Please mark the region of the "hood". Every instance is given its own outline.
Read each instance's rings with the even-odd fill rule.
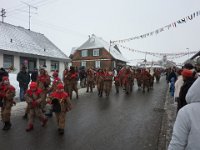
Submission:
[[[200,102],[200,94],[199,90],[200,84],[200,77],[197,79],[196,80],[191,87],[190,87],[186,96],[186,100],[188,104],[190,103],[199,102]]]

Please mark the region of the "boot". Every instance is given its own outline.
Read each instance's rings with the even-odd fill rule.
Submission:
[[[3,128],[3,130],[9,130],[11,128],[11,124],[8,120],[6,123],[5,121],[5,124]]]
[[[59,129],[58,131],[60,135],[63,135],[64,133],[64,129]]]
[[[46,127],[45,126],[47,123],[48,119],[46,118],[45,117],[42,121],[42,127]]]
[[[29,124],[27,128],[26,129],[27,132],[31,131],[32,129],[33,131],[33,124]]]
[[[27,113],[25,113],[23,117],[23,119],[27,119],[28,117]]]
[[[6,129],[6,123],[4,123],[4,127],[1,129],[4,130]]]

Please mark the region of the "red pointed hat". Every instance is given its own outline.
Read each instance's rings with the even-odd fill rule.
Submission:
[[[59,83],[57,86],[58,89],[64,89],[64,87],[62,83]]]
[[[181,71],[182,76],[187,77],[192,77],[193,76],[193,72],[191,70],[187,69],[183,69],[182,73]]]
[[[8,81],[6,80],[10,81],[9,80],[8,76],[4,76],[2,79],[2,81]]]
[[[58,71],[54,71],[53,74],[54,77],[57,77],[58,75]]]
[[[30,87],[30,89],[35,88],[37,88],[37,83],[35,82],[31,82]]]

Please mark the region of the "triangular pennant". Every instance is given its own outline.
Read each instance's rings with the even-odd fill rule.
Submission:
[[[180,20],[178,20],[177,23],[181,24],[183,22]]]
[[[155,33],[158,34],[159,32],[159,30],[156,30]]]
[[[183,22],[186,22],[186,19],[184,18],[180,20]]]
[[[160,28],[160,32],[163,32],[164,30],[164,28]]]
[[[193,17],[195,18],[195,13],[193,13]]]
[[[191,20],[193,19],[193,15],[191,15],[187,17],[190,21]]]

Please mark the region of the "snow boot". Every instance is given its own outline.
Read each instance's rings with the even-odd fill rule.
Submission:
[[[46,118],[45,117],[42,121],[42,127],[46,127],[45,126],[47,123],[48,119]]]
[[[26,129],[27,132],[31,131],[32,129],[33,131],[33,124],[29,124],[27,128]]]
[[[3,129],[4,131],[5,129],[5,131],[10,129],[11,128],[11,124],[8,120],[7,122],[5,122]]]

